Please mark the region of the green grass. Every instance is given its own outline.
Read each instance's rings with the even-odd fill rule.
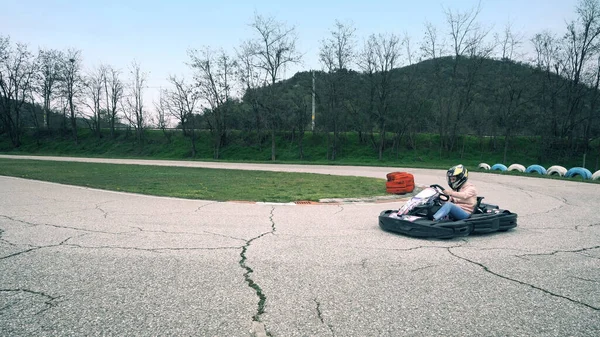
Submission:
[[[196,168],[132,165],[22,160],[0,159],[0,175],[11,176],[101,189],[162,196],[221,201],[238,200],[242,201],[289,202],[304,200],[316,201],[326,198],[344,198],[369,197],[385,195],[385,179],[301,173],[294,173]]]
[[[367,197],[386,194],[384,181],[376,179],[283,173],[216,170],[193,168],[177,168],[65,163],[11,161],[1,160],[0,174],[113,190],[167,196],[214,200],[238,200],[280,202],[307,200],[315,201],[324,198]],[[481,138],[467,136],[461,139],[453,151],[441,153],[439,143],[439,136],[431,134],[418,134],[412,147],[404,140],[396,151],[390,141],[380,161],[371,141],[360,141],[358,133],[343,133],[340,138],[340,147],[335,160],[328,159],[327,135],[323,133],[307,133],[304,139],[304,157],[300,159],[297,138],[293,138],[290,133],[279,133],[277,140],[277,161],[271,161],[271,145],[269,137],[260,138],[254,133],[231,131],[228,135],[227,145],[221,149],[220,162],[258,162],[276,164],[356,165],[390,167],[390,172],[403,168],[422,168],[445,169],[462,162],[470,171],[481,171],[476,168],[481,161],[492,165],[503,161],[503,139]],[[143,147],[136,143],[133,134],[120,131],[114,140],[106,133],[99,139],[86,129],[80,129],[79,143],[75,144],[68,134],[62,134],[56,131],[43,133],[36,137],[29,131],[23,135],[23,146],[14,149],[5,134],[0,135],[0,151],[8,154],[72,156],[86,157],[182,160],[212,160],[213,150],[210,135],[207,131],[198,132],[197,153],[192,158],[190,139],[175,131],[168,140],[161,131],[147,130]],[[570,153],[566,147],[541,154],[542,143],[538,137],[515,137],[510,145],[505,165],[519,163],[525,166],[536,164],[544,166],[559,165],[566,167],[582,166],[582,154]],[[596,140],[592,145],[593,151],[587,152],[586,167],[592,172],[598,171],[600,159],[600,143]],[[491,174],[509,174],[538,177],[533,174],[486,171]],[[565,178],[539,176],[543,178],[582,181],[581,178]],[[600,182],[587,180],[590,184]]]
[[[338,153],[334,161],[328,158],[327,134],[306,132],[303,149],[304,157],[300,158],[297,138],[288,133],[282,132],[277,135],[277,161],[271,161],[271,139],[267,136],[260,139],[255,133],[232,131],[228,134],[226,146],[222,147],[219,160],[234,162],[256,162],[378,166],[436,168],[442,169],[461,163],[472,169],[482,162],[490,164],[502,163],[508,166],[516,162],[525,166],[537,164],[547,167],[554,165],[560,165],[567,168],[583,165],[583,153],[574,153],[564,144],[558,144],[555,150],[543,149],[540,137],[515,137],[510,143],[505,163],[503,159],[503,141],[502,137],[492,138],[480,138],[472,136],[461,137],[452,151],[440,151],[439,136],[434,134],[417,134],[413,146],[409,146],[405,137],[397,150],[392,147],[393,143],[389,138],[381,161],[375,147],[366,135],[361,142],[357,133],[345,133],[340,136]],[[197,132],[196,156],[192,157],[190,139],[183,137],[182,132],[173,132],[169,141],[160,130],[146,130],[144,145],[137,144],[132,133],[118,131],[116,139],[111,139],[106,130],[102,138],[98,139],[87,129],[79,129],[79,143],[75,144],[69,134],[62,134],[55,130],[35,136],[31,129],[26,131],[22,139],[22,144],[18,149],[12,146],[6,134],[0,134],[0,152],[10,154],[24,154],[70,156],[114,158],[132,158],[186,160],[213,160],[213,151],[210,133],[206,130]],[[600,144],[596,140],[587,155],[585,166],[592,172],[598,170],[600,162]]]

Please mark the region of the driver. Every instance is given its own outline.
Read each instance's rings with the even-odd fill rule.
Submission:
[[[459,164],[450,168],[447,172],[447,181],[452,190],[445,190],[442,192],[450,197],[448,201],[444,203],[440,209],[433,215],[434,221],[439,221],[448,216],[458,220],[466,219],[471,215],[477,203],[477,191],[474,185],[468,182],[468,170],[461,164]]]

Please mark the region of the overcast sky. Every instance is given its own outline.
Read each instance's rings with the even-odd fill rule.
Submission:
[[[360,1],[344,0],[255,1],[201,0],[171,0],[167,1],[145,0],[3,0],[0,6],[0,35],[9,36],[12,42],[26,43],[34,53],[40,47],[59,49],[75,48],[81,50],[85,69],[104,63],[125,71],[134,59],[140,63],[142,70],[149,72],[148,83],[151,89],[167,85],[166,79],[170,74],[179,75],[189,74],[187,51],[191,48],[200,48],[207,46],[233,51],[243,41],[254,36],[249,26],[255,13],[265,16],[271,16],[297,29],[299,51],[304,54],[303,64],[288,71],[288,77],[298,70],[320,69],[318,54],[321,41],[327,37],[336,20],[353,23],[359,41],[373,33],[393,33],[403,36],[408,33],[415,45],[423,40],[424,22],[430,22],[446,32],[444,10],[463,11],[476,7],[480,0],[364,0]],[[510,21],[515,31],[529,39],[533,34],[546,30],[562,35],[565,31],[566,22],[574,19],[577,0],[481,0],[480,24],[500,31]]]

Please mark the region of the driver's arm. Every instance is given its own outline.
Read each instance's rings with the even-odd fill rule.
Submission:
[[[478,196],[477,195],[477,192],[474,186],[468,186],[462,191],[454,191],[450,190],[448,195],[451,197],[451,201],[455,201],[452,199],[463,199],[463,200]]]

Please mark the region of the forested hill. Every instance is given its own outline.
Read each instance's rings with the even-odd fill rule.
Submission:
[[[383,118],[388,120],[389,125],[396,124],[420,131],[437,132],[442,128],[440,122],[452,123],[458,122],[457,129],[459,133],[494,135],[504,135],[508,128],[511,135],[532,135],[560,137],[583,137],[584,129],[597,93],[593,88],[580,84],[574,89],[572,81],[527,64],[489,59],[462,59],[457,61],[451,56],[394,69],[389,73],[390,80],[385,89],[379,72],[372,75],[354,71],[343,71],[333,74],[320,71],[315,73],[315,86],[318,118],[321,113],[321,123],[330,121],[326,116],[331,109],[331,101],[337,101],[337,114],[344,115],[364,114],[363,119],[376,124],[372,119]],[[280,90],[290,93],[296,91],[309,92],[312,85],[312,72],[299,72],[288,80],[282,81]],[[347,130],[365,127],[356,124],[356,120],[349,118],[339,126]],[[598,137],[598,112],[593,112],[592,116],[593,138]],[[387,89],[388,113],[384,115],[380,94]],[[570,106],[573,92],[580,94],[579,101],[575,107]],[[335,94],[330,88],[337,81]]]
[[[593,78],[582,75],[577,82],[568,79],[569,73],[567,68],[560,70],[562,76],[557,75],[555,69],[539,67],[506,60],[460,57],[444,57],[420,62],[412,65],[385,71],[361,72],[341,70],[333,72],[315,72],[314,78],[316,97],[316,125],[321,130],[336,133],[348,131],[371,133],[410,140],[412,135],[419,132],[429,132],[439,134],[443,148],[450,151],[456,150],[460,135],[468,134],[482,136],[501,136],[508,142],[515,135],[540,136],[550,151],[560,145],[566,151],[586,151],[600,134],[597,85],[584,85],[585,81],[594,84]],[[244,98],[245,103],[269,96],[268,92],[275,93],[273,99],[286,102],[279,104],[286,109],[312,110],[310,103],[313,72],[301,72],[289,79],[278,83],[275,90],[263,88],[254,92],[249,91]],[[382,151],[386,146],[384,137],[380,137]],[[294,118],[285,119],[284,111],[280,123]],[[286,129],[297,129],[292,124]]]

